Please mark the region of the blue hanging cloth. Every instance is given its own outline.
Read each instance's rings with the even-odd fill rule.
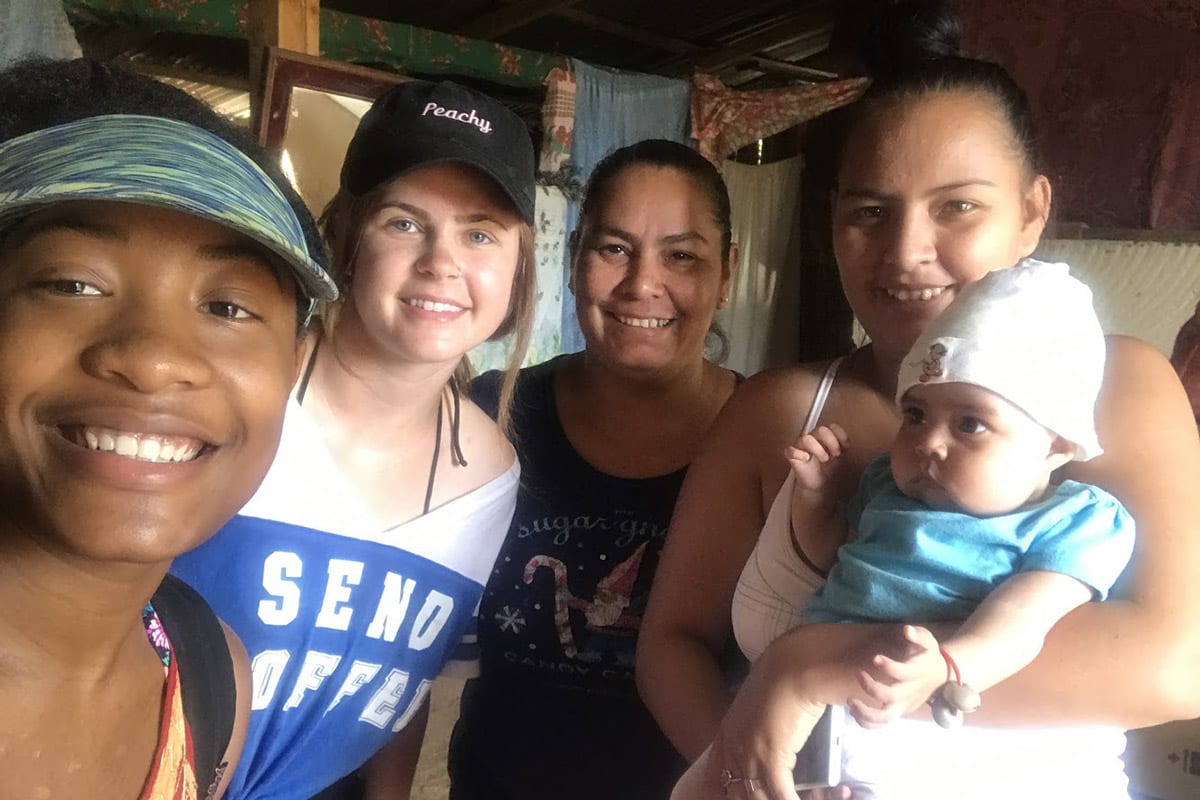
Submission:
[[[649,138],[667,139],[685,144],[689,143],[690,85],[687,81],[593,66],[577,60],[572,60],[577,82],[571,164],[580,181],[585,183],[594,168],[606,155],[619,148]],[[583,349],[584,344],[577,320],[573,297],[564,296],[562,310],[562,352],[575,352]],[[572,201],[567,208],[566,231],[574,231],[578,223],[579,203]],[[569,281],[570,253],[566,252],[564,260],[563,286]]]

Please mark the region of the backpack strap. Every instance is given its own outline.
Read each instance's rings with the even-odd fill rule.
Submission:
[[[232,660],[223,628],[214,612],[195,590],[174,576],[167,575],[150,601],[170,639],[182,689],[182,703],[193,741],[195,772],[201,798],[209,797],[225,771],[224,755],[231,738],[236,710],[236,686]]]

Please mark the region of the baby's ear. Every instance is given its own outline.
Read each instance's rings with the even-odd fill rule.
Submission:
[[[1050,447],[1047,454],[1047,461],[1052,472],[1073,460],[1076,452],[1076,446],[1061,436],[1055,435],[1051,439]]]

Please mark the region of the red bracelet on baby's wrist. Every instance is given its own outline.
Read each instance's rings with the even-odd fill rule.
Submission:
[[[939,652],[945,661],[947,669],[946,683],[952,682],[962,685],[961,673],[955,661],[949,653],[943,648],[939,647]]]
[[[938,725],[945,728],[959,727],[963,722],[964,715],[976,710],[981,703],[979,693],[962,682],[960,669],[952,656],[943,648],[939,647],[939,652],[945,661],[947,669],[946,681],[929,700],[933,718]]]

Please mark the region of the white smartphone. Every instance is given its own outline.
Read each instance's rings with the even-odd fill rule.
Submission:
[[[841,706],[827,706],[802,749],[797,754],[793,774],[796,790],[837,786],[841,781],[842,749],[842,739],[845,722],[845,709]]]

